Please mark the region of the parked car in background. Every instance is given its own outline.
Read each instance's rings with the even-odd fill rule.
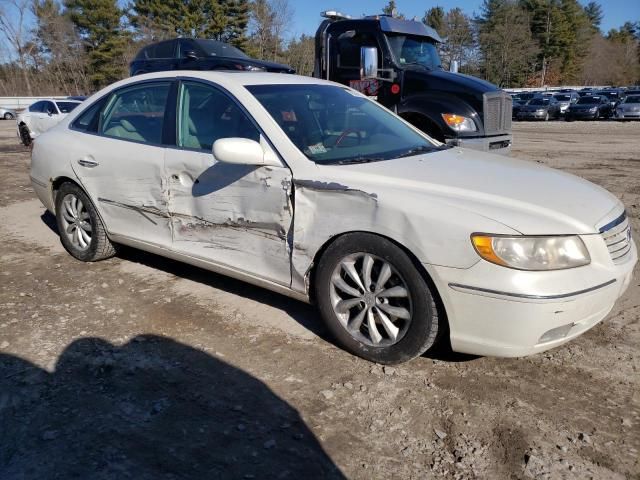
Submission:
[[[76,108],[82,102],[75,100],[62,100],[46,99],[34,103],[18,115],[17,121],[18,129],[18,135],[24,145],[29,145],[37,136],[51,128],[65,118],[67,114]]]
[[[542,120],[547,121],[551,119],[556,119],[560,117],[560,105],[554,96],[541,96],[543,97],[534,98],[525,105],[521,106],[517,115],[518,120]]]
[[[621,120],[640,119],[640,94],[636,95],[629,95],[616,106],[614,115],[617,120]]]
[[[578,120],[592,120],[611,117],[613,112],[609,98],[602,95],[591,95],[581,97],[579,100],[568,108],[565,113],[565,118],[567,121]]]
[[[620,89],[606,89],[608,90],[603,90],[595,92],[595,95],[598,95],[607,97],[613,110],[617,104],[619,102],[624,99],[625,95],[624,91]]]
[[[640,88],[632,88],[625,90],[625,96],[632,95],[640,95]]]
[[[69,253],[83,262],[113,257],[118,242],[241,279],[304,301],[315,300],[324,321],[339,344],[352,353],[379,363],[401,363],[420,355],[441,340],[449,340],[454,351],[483,355],[520,356],[541,352],[571,340],[601,322],[630,284],[637,255],[624,205],[609,192],[581,178],[530,162],[447,145],[432,139],[372,99],[351,88],[315,78],[268,73],[164,72],[126,79],[99,92],[63,122],[34,141],[31,165],[32,188],[55,218],[62,243]]]
[[[277,63],[253,59],[237,48],[227,43],[204,39],[180,38],[154,43],[142,48],[130,65],[130,76],[152,72],[174,70],[229,70],[252,71],[263,71],[283,73],[296,73],[291,67]]]
[[[542,96],[537,92],[525,92],[521,93],[513,95],[512,113],[512,118],[517,119],[518,112],[520,111],[521,107],[527,104],[527,102],[534,98]]]
[[[15,109],[4,107],[0,107],[0,119],[7,120],[11,120],[16,118],[17,114],[15,110]]]
[[[554,94],[554,98],[558,101],[560,109],[560,114],[564,115],[569,106],[577,102],[580,97],[577,92],[569,90],[571,91],[567,91]]]

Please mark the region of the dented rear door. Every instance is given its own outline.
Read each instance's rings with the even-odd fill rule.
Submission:
[[[293,218],[290,200],[291,172],[287,167],[253,166],[217,162],[210,150],[212,145],[219,138],[240,137],[261,141],[264,149],[270,148],[249,116],[230,95],[210,85],[196,82],[184,82],[178,95],[177,148],[168,150],[165,158],[168,184],[168,206],[172,230],[173,250],[287,286],[291,282],[289,237]]]

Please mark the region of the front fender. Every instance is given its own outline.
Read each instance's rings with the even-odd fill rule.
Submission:
[[[470,234],[476,231],[489,231],[494,233],[517,234],[515,230],[493,220],[449,204],[445,201],[411,192],[385,189],[385,193],[369,192],[329,182],[294,180],[295,211],[291,257],[292,261],[292,288],[305,293],[307,288],[305,280],[317,254],[325,244],[341,234],[357,231],[373,233],[390,238],[411,251],[420,262],[427,265],[437,265],[458,268],[468,268],[478,262],[479,258],[470,241]]]

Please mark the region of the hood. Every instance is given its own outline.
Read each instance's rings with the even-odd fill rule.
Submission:
[[[440,69],[428,70],[421,67],[416,68],[405,69],[405,74],[407,78],[414,80],[421,80],[427,83],[430,89],[439,90],[445,90],[453,93],[460,92],[468,93],[470,90],[481,95],[486,92],[492,92],[500,90],[496,85],[476,77],[458,73],[454,73]]]
[[[620,201],[606,190],[579,177],[535,163],[466,149],[454,148],[433,153],[393,160],[351,165],[331,166],[331,171],[335,170],[335,181],[376,195],[381,203],[388,194],[389,201],[416,201],[415,195],[423,196],[425,208],[438,208],[437,204],[444,204],[491,219],[524,234],[537,235],[572,234],[593,234],[598,232],[596,226],[614,210],[623,210]]]
[[[531,111],[544,110],[548,109],[549,105],[525,105],[520,108],[521,111]]]

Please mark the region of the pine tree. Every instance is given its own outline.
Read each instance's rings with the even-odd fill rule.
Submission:
[[[130,36],[122,27],[121,20],[123,13],[118,6],[116,0],[66,0],[65,5],[72,21],[76,26],[83,40],[89,59],[90,80],[94,88],[99,88],[122,78],[125,66],[124,57],[125,48]]]
[[[444,23],[445,12],[442,6],[431,7],[431,8],[425,12],[425,15],[423,19],[423,23],[435,29],[440,35],[444,35]]]
[[[601,23],[603,19],[603,13],[601,5],[594,1],[592,1],[585,5],[584,10],[594,31],[597,32],[600,30]]]

